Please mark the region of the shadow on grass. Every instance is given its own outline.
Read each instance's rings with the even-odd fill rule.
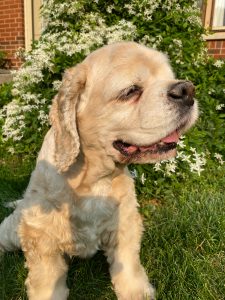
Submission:
[[[68,300],[74,300],[72,299],[81,300],[92,300],[96,299],[103,300],[112,300],[116,298],[112,289],[111,281],[110,280],[109,267],[105,257],[100,250],[93,258],[89,259],[81,259],[77,257],[73,257],[69,265],[69,270],[67,283],[70,290],[70,295]]]
[[[27,275],[27,271],[24,267],[24,257],[21,251],[16,251],[18,252],[6,253],[0,257],[0,300],[15,300],[19,299],[22,300],[26,300],[25,279]]]

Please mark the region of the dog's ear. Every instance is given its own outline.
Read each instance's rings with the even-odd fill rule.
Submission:
[[[76,109],[79,98],[81,93],[84,88],[86,79],[86,72],[85,67],[81,64],[77,65],[77,66],[67,70],[64,75],[61,86],[58,93],[53,100],[52,106],[50,112],[50,121],[53,128],[55,141],[55,152],[54,154],[57,168],[61,172],[67,171],[70,166],[75,162],[79,152],[80,145],[76,122]]]

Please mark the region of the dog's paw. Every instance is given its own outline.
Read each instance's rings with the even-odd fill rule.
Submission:
[[[155,300],[155,290],[153,286],[152,286],[149,282],[147,291],[144,292],[144,299],[149,300]]]
[[[152,285],[148,282],[147,277],[144,273],[144,276],[138,277],[140,278],[134,277],[133,277],[131,281],[131,278],[127,277],[126,280],[119,280],[114,281],[114,286],[115,290],[118,300],[154,300],[155,298],[155,291]]]
[[[155,291],[151,284],[148,284],[148,286],[141,287],[138,289],[132,290],[132,289],[126,292],[126,294],[124,294],[118,297],[118,300],[155,300]]]
[[[117,295],[118,300],[155,300],[155,292],[154,288],[150,285],[148,289],[143,289],[145,290],[139,289],[141,290],[135,290],[124,292],[124,291],[118,294]]]

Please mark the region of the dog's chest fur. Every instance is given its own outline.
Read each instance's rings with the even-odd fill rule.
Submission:
[[[76,255],[83,257],[90,256],[94,254],[98,250],[101,248],[104,248],[104,244],[108,242],[112,233],[115,232],[117,226],[118,212],[118,202],[114,198],[110,196],[111,186],[110,184],[99,182],[92,187],[90,195],[86,195],[82,197],[77,201],[74,202],[73,208],[71,214],[71,225],[73,229],[73,236],[75,244],[75,249]]]
[[[94,197],[90,198],[82,199],[82,203],[74,209],[71,219],[73,230],[73,234],[75,242],[75,247],[76,255],[83,257],[90,256],[94,254],[100,248],[104,247],[104,243],[108,241],[111,232],[115,230],[115,225],[117,217],[117,209],[114,203],[106,198],[105,199],[101,198]]]

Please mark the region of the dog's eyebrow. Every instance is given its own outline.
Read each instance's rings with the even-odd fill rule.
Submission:
[[[126,88],[121,90],[118,94],[116,98],[118,100],[128,100],[132,97],[136,95],[141,95],[142,91],[143,93],[143,88],[141,86],[134,84]]]

